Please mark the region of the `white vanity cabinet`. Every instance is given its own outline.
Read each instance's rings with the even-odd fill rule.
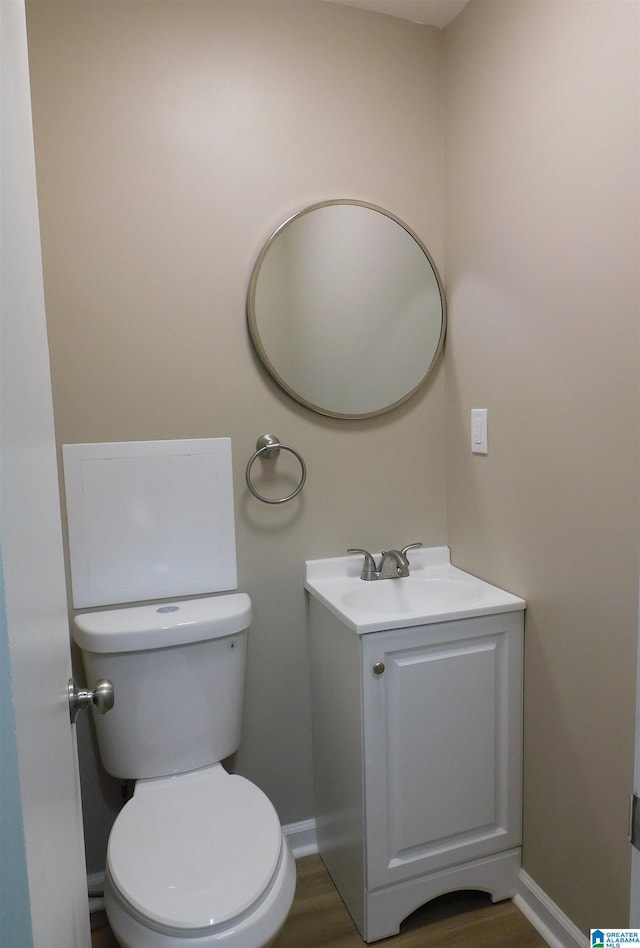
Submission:
[[[520,863],[521,825],[523,600],[506,611],[360,634],[312,594],[309,598],[316,824],[319,851],[365,942],[396,934],[403,919],[426,901],[449,891],[466,888],[489,891],[494,901],[515,895]]]

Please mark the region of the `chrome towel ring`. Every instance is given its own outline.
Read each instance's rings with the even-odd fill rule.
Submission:
[[[270,504],[278,504],[286,502],[294,498],[302,489],[306,480],[306,465],[300,453],[292,447],[281,443],[277,437],[269,434],[265,434],[257,440],[256,450],[249,460],[246,468],[245,477],[247,486],[252,494],[260,501]],[[295,456],[301,466],[301,476],[298,485],[291,493],[281,498],[272,499],[264,496],[257,491],[251,481],[251,469],[256,459],[261,456],[267,459],[275,458],[279,455],[280,449],[286,450]]]

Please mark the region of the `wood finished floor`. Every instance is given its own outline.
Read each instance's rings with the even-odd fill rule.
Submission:
[[[486,896],[474,893],[463,893],[443,897],[428,904],[409,917],[403,924],[399,935],[375,944],[398,948],[423,948],[436,945],[440,948],[541,948],[547,944],[511,902],[491,903]],[[363,943],[330,878],[318,856],[308,856],[297,861],[297,889],[291,912],[273,948],[362,948]],[[92,948],[119,948],[108,927],[104,913],[92,914]]]

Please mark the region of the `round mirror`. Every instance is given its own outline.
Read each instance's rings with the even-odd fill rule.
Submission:
[[[388,411],[407,400],[429,376],[443,347],[446,325],[446,308],[443,288],[437,270],[425,246],[406,224],[389,212],[361,201],[335,200],[312,205],[285,221],[267,241],[253,269],[248,292],[248,321],[251,338],[261,360],[278,384],[299,403],[321,414],[344,418],[365,418]]]

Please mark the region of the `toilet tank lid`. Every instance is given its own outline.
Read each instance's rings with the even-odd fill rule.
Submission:
[[[128,608],[78,614],[74,619],[73,639],[82,650],[97,653],[111,653],[154,649],[226,637],[249,627],[252,617],[251,597],[244,593],[225,595],[164,603],[153,603]]]

